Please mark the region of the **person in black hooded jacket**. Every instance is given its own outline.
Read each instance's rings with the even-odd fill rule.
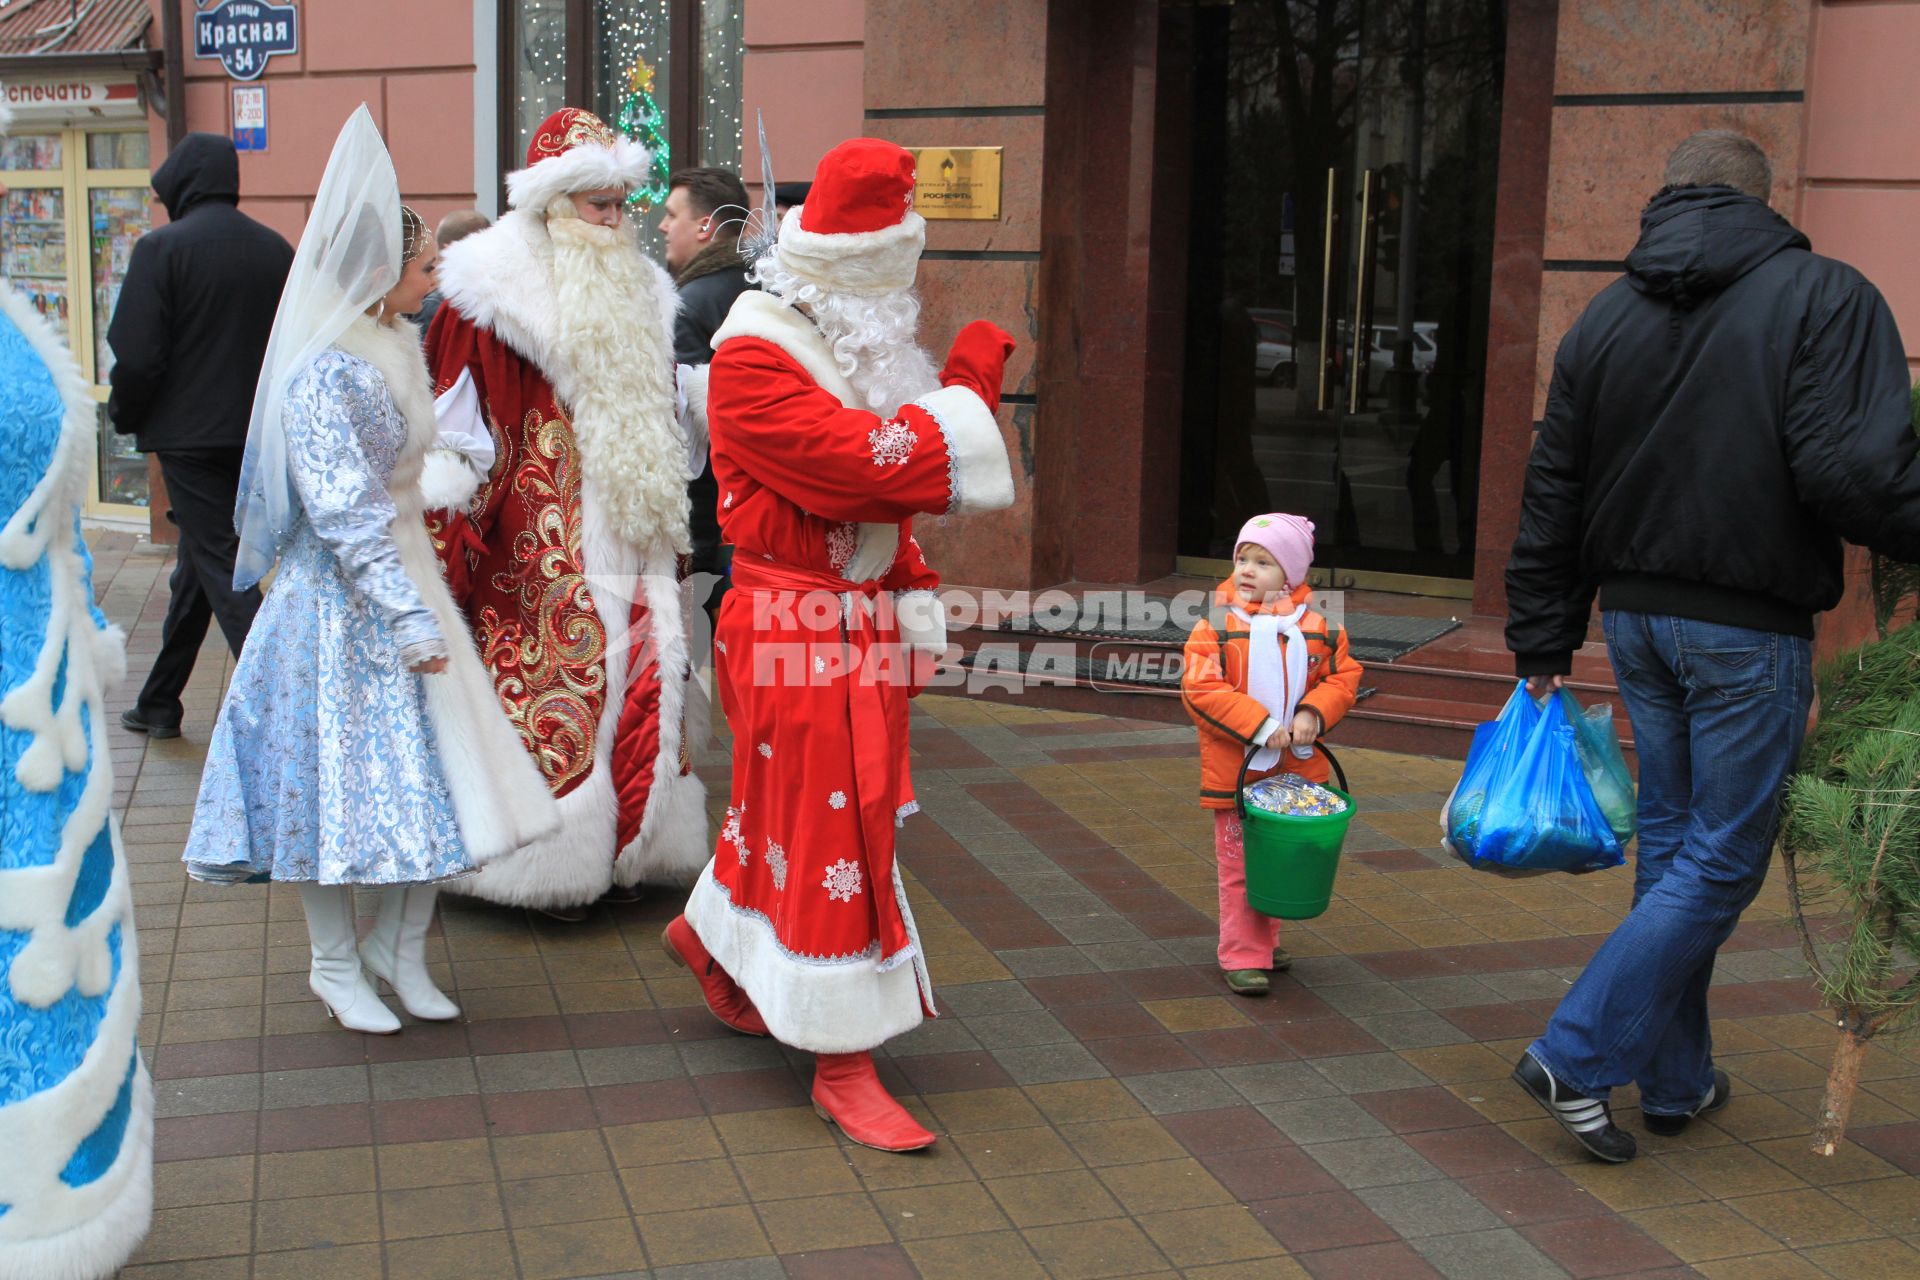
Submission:
[[[232,584],[236,546],[234,508],[255,386],[294,251],[283,237],[240,212],[238,157],[231,141],[217,134],[188,134],[153,174],[153,186],[171,219],[136,242],[108,332],[114,356],[109,413],[117,433],[135,435],[140,451],[157,454],[179,540],[160,652],[134,707],[122,713],[122,726],[157,737],[177,737],[182,716],[181,696],[211,621],[217,619],[232,652],[238,656],[260,601],[258,588],[235,592]]]
[[[1683,141],[1669,159],[1665,186],[1646,207],[1625,276],[1600,293],[1562,339],[1527,475],[1520,529],[1507,570],[1508,645],[1536,697],[1560,685],[1585,634],[1595,594],[1639,757],[1639,836],[1634,907],[1586,968],[1513,1075],[1593,1155],[1616,1162],[1633,1157],[1635,1140],[1611,1121],[1609,1089],[1636,1081],[1646,1128],[1667,1136],[1729,1100],[1727,1075],[1713,1066],[1706,1000],[1716,952],[1760,888],[1770,859],[1780,790],[1797,757],[1811,707],[1813,618],[1841,600],[1843,538],[1906,561],[1920,561],[1920,456],[1912,426],[1906,354],[1885,299],[1857,270],[1812,253],[1808,239],[1766,204],[1771,170],[1759,146],[1735,133],[1708,130]]]

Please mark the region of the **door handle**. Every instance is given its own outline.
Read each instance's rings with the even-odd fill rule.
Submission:
[[[1372,199],[1376,182],[1376,171],[1369,169],[1362,173],[1361,194],[1360,229],[1355,276],[1355,293],[1352,314],[1347,409],[1350,414],[1358,412],[1366,392],[1368,368],[1371,350],[1371,329],[1370,268],[1375,248],[1377,221]]]
[[[1332,300],[1334,295],[1333,265],[1335,261],[1334,245],[1337,222],[1336,192],[1337,188],[1337,170],[1330,166],[1327,171],[1323,243],[1323,264],[1319,334],[1317,410],[1324,413],[1331,407],[1333,389],[1330,385],[1334,344]]]

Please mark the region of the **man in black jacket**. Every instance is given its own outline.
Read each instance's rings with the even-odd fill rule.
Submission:
[[[666,265],[679,291],[681,306],[675,325],[675,359],[678,364],[705,366],[712,359],[711,338],[726,319],[735,299],[750,287],[737,243],[748,209],[746,189],[737,175],[722,168],[690,168],[673,173],[659,229],[665,240]],[[691,552],[690,571],[719,579],[704,602],[711,621],[726,589],[725,564],[717,515],[718,490],[710,462],[699,477],[689,483]]]
[[[177,558],[159,654],[135,705],[120,718],[125,727],[157,738],[177,736],[182,716],[181,695],[211,620],[217,619],[232,652],[238,655],[261,599],[257,588],[235,592],[232,583],[237,542],[234,509],[254,390],[293,252],[284,238],[238,211],[239,178],[236,148],[225,136],[189,134],[153,174],[153,186],[171,221],[141,237],[134,249],[107,336],[115,356],[109,411],[117,432],[136,435],[140,451],[157,454],[178,535]]]
[[[1514,1071],[1514,1078],[1597,1158],[1619,1162],[1634,1156],[1635,1139],[1611,1122],[1610,1088],[1635,1081],[1647,1129],[1668,1136],[1729,1101],[1727,1074],[1713,1067],[1707,1001],[1715,954],[1761,886],[1770,858],[1780,790],[1800,750],[1811,702],[1813,618],[1841,600],[1843,537],[1907,561],[1920,561],[1920,477],[1904,348],[1885,300],[1856,270],[1811,253],[1808,239],[1766,205],[1771,169],[1757,145],[1735,133],[1714,130],[1689,137],[1669,158],[1665,188],[1647,205],[1625,277],[1604,289],[1562,339],[1526,482],[1520,530],[1507,571],[1509,646],[1536,696],[1560,685],[1585,634],[1596,590],[1613,665],[1632,724],[1641,773],[1635,901]]]

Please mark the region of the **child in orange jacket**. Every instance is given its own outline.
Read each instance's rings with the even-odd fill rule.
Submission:
[[[1235,802],[1237,780],[1248,752],[1257,752],[1249,781],[1283,771],[1324,783],[1330,772],[1326,758],[1311,745],[1352,707],[1363,668],[1350,657],[1346,634],[1306,607],[1312,591],[1305,582],[1313,551],[1313,523],[1301,517],[1277,513],[1253,517],[1243,527],[1235,544],[1235,571],[1215,592],[1217,626],[1203,619],[1190,634],[1184,653],[1181,699],[1198,728],[1202,770],[1201,805],[1215,811],[1215,846],[1219,893],[1219,962],[1229,988],[1242,996],[1262,996],[1269,991],[1269,970],[1285,970],[1291,959],[1276,949],[1280,922],[1254,911],[1247,901],[1243,837]]]

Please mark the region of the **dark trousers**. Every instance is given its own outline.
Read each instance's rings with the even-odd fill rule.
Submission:
[[[236,592],[232,584],[238,539],[233,522],[243,453],[242,449],[160,453],[158,457],[171,507],[169,517],[179,530],[176,564],[170,582],[171,596],[162,631],[162,647],[136,703],[138,713],[150,723],[178,726],[183,714],[181,698],[212,620],[217,619],[231,651],[238,656],[262,599],[258,587]]]

